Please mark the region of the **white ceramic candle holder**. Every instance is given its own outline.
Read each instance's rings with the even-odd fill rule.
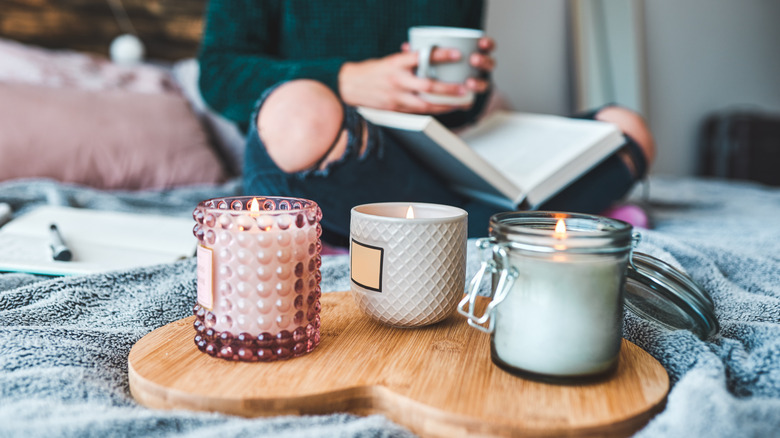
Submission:
[[[386,324],[403,327],[412,327],[432,324],[445,318],[453,312],[464,292],[465,281],[467,228],[467,212],[461,209],[449,206],[419,203],[378,203],[358,206],[352,209],[351,218],[350,264],[351,270],[351,290],[358,307],[368,315]],[[410,206],[414,217],[409,219]]]

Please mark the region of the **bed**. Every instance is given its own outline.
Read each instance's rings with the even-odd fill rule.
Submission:
[[[206,413],[149,410],[136,404],[128,391],[127,356],[132,345],[151,330],[188,315],[195,298],[195,260],[122,272],[65,278],[49,278],[23,274],[0,274],[0,409],[1,435],[23,436],[196,435],[215,433],[226,436],[285,433],[300,436],[408,436],[410,432],[379,415],[365,418],[342,414],[326,416],[246,419]],[[695,179],[653,177],[648,204],[655,218],[654,230],[642,230],[643,241],[638,248],[684,270],[712,295],[722,335],[705,343],[687,331],[668,331],[626,314],[624,336],[650,353],[664,365],[673,383],[666,407],[636,436],[644,437],[687,436],[727,437],[736,436],[771,436],[780,429],[780,228],[776,225],[780,210],[780,190],[747,183]],[[107,192],[43,180],[25,180],[0,183],[0,202],[8,202],[21,211],[43,204],[58,203],[87,208],[164,213],[186,217],[200,199],[237,193],[237,183],[173,189],[166,191]],[[325,291],[348,290],[348,261],[345,255],[324,256],[322,285]],[[473,272],[479,263],[472,252],[468,271]]]
[[[195,259],[127,271],[75,277],[45,277],[15,273],[0,275],[0,436],[204,436],[284,435],[315,437],[340,436],[414,436],[408,430],[382,416],[361,417],[345,414],[308,417],[240,418],[213,413],[151,410],[136,404],[128,389],[127,356],[133,344],[150,331],[188,315],[195,300]],[[665,367],[673,383],[665,408],[635,435],[639,437],[689,436],[694,437],[771,436],[780,432],[780,231],[780,190],[746,182],[651,176],[647,199],[635,194],[653,218],[654,229],[643,229],[639,249],[685,271],[711,295],[721,328],[719,336],[704,342],[688,331],[669,331],[626,313],[624,336],[651,354]],[[188,218],[199,200],[240,193],[240,183],[227,170],[207,180],[157,185],[144,180],[133,186],[87,185],[76,181],[64,182],[45,177],[15,178],[0,182],[0,202],[10,203],[17,215],[46,204],[110,210],[160,213]],[[58,27],[52,24],[47,32],[29,29],[30,17],[50,17],[47,23],[61,23],[51,16],[76,17],[90,10],[110,38],[118,33],[109,10],[89,1],[68,3],[71,8],[50,2],[37,10],[28,5],[41,2],[0,0],[0,29],[5,36],[29,43],[51,45],[63,41],[50,35]],[[197,44],[181,45],[182,21],[198,27],[202,2],[192,2],[199,10],[190,14],[174,9],[173,2],[127,1],[128,12],[147,17],[148,23],[137,27],[161,33],[154,23],[154,13],[177,15],[180,27],[178,43],[156,44],[150,53],[159,58],[181,59],[192,55]],[[349,289],[347,255],[324,256],[322,287],[327,293]],[[473,274],[480,260],[470,244],[468,270]],[[71,41],[65,44],[80,50],[97,50],[106,45],[90,47]],[[7,24],[13,15],[18,27]],[[224,159],[216,153],[206,160]],[[63,19],[63,29],[73,23]],[[165,51],[166,44],[177,49]]]

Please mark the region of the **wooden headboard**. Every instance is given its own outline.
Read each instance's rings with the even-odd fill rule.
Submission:
[[[0,0],[0,37],[49,48],[66,48],[107,55],[110,42],[122,32],[107,0]],[[208,0],[120,0],[133,26],[146,47],[148,58],[174,60],[196,55],[202,31],[202,17]]]

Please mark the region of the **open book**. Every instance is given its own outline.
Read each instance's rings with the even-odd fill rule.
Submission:
[[[373,123],[390,129],[390,134],[396,137],[410,152],[449,182],[453,189],[463,194],[501,207],[514,210],[519,206],[536,208],[607,157],[623,144],[624,138],[616,125],[598,121],[566,118],[561,116],[496,111],[471,127],[457,135],[430,116],[399,113],[366,108],[359,108],[361,115]]]
[[[42,206],[26,214],[19,216],[0,228],[0,271],[12,271],[51,275],[71,275],[110,271],[171,262],[194,255],[198,243],[192,234],[193,220],[156,215],[117,212],[54,206]],[[72,261],[55,261],[50,246],[51,240],[50,224],[56,224],[64,243],[72,253]]]

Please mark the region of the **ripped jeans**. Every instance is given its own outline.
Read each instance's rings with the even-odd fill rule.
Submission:
[[[250,122],[243,175],[244,193],[248,195],[301,197],[317,202],[322,210],[323,240],[331,245],[348,246],[351,207],[362,204],[380,202],[425,202],[457,206],[468,212],[468,237],[487,236],[489,217],[503,209],[467,198],[453,191],[381,128],[364,120],[353,107],[344,105],[344,128],[348,132],[347,148],[342,157],[321,170],[316,166],[309,170],[291,173],[283,172],[269,156],[259,136],[256,122],[257,114],[268,95],[276,89],[279,84],[265,91],[259,100]],[[616,152],[540,207],[540,209],[590,213],[599,213],[624,196],[638,179],[644,176],[646,169],[644,157],[638,145],[626,135],[626,143],[621,149],[626,150],[635,163],[637,176],[635,178]],[[360,154],[363,129],[368,129],[366,150]],[[597,111],[593,111],[578,117],[592,119]]]

